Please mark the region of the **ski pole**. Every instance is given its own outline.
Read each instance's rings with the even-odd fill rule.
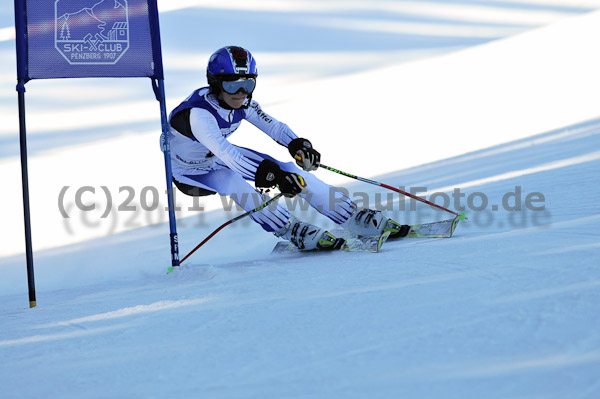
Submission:
[[[251,210],[228,221],[223,224],[206,237],[203,241],[199,244],[185,256],[181,259],[180,263],[182,263],[191,255],[221,230],[227,226],[243,218],[261,210],[268,206],[272,203],[276,202],[284,193],[280,193],[275,196],[262,204],[256,208]]]
[[[353,175],[331,167],[327,166],[323,164],[319,164],[319,167],[323,168],[329,171],[343,175],[360,181],[375,185],[380,186],[417,200],[425,203],[432,206],[444,211],[448,212],[461,217],[461,221],[466,218],[465,213],[460,213],[460,214],[429,201],[389,185],[383,183]]]

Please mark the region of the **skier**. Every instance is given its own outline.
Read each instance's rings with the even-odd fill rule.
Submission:
[[[208,86],[196,90],[171,112],[169,119],[173,181],[179,190],[189,195],[200,196],[218,193],[227,196],[247,211],[259,205],[248,200],[259,193],[248,181],[253,181],[256,188],[261,189],[276,187],[287,197],[298,195],[306,200],[319,212],[353,233],[364,236],[376,236],[390,229],[391,235],[406,234],[398,223],[384,216],[382,212],[368,209],[361,210],[348,196],[328,185],[308,172],[316,170],[320,162],[320,153],[314,149],[310,141],[299,137],[285,124],[266,114],[252,97],[258,75],[256,62],[249,50],[236,46],[226,46],[211,54],[207,69]],[[298,219],[280,204],[251,214],[251,218],[265,230],[291,242],[301,250],[331,249],[336,242],[336,237],[328,231]],[[244,118],[289,150],[295,162],[284,163],[257,151],[233,145],[227,139],[239,126]]]

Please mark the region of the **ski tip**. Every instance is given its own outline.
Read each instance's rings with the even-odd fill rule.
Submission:
[[[376,249],[374,252],[379,252],[384,242],[385,243],[389,237],[391,233],[390,231],[387,231],[383,233],[379,238]]]
[[[463,212],[459,214],[460,218],[461,221],[466,219],[466,214]]]

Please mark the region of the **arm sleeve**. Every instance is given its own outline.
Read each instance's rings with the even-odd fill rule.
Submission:
[[[264,112],[256,101],[252,100],[247,110],[246,119],[251,123],[264,132],[280,144],[287,147],[290,142],[298,137],[286,124],[279,121]]]
[[[254,180],[259,163],[256,161],[243,156],[238,149],[223,137],[217,122],[209,112],[203,109],[193,108],[190,113],[190,124],[193,135],[199,142],[210,150],[213,154],[227,165],[231,169],[242,175],[246,179]]]

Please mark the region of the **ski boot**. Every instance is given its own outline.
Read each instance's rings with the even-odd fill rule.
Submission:
[[[342,227],[351,232],[360,236],[378,236],[388,231],[390,232],[389,239],[401,238],[406,236],[410,230],[410,226],[406,225],[402,225],[392,219],[388,218],[380,211],[368,209],[364,209],[360,210],[356,209],[355,210],[348,220],[342,224]]]
[[[304,251],[317,250],[333,250],[341,248],[345,240],[341,239],[337,239],[334,235],[323,229],[309,223],[303,222],[292,215],[290,219],[282,229],[273,234],[278,237],[288,240],[300,250]]]

